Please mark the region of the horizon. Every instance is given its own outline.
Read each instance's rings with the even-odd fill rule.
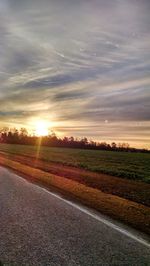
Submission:
[[[94,145],[92,149],[95,149],[95,143],[97,145],[96,146],[101,145],[105,145],[105,149],[104,147],[100,148],[100,150],[106,149],[107,150],[115,145],[116,145],[116,150],[122,149],[127,150],[129,149],[130,151],[135,149],[136,152],[142,150],[140,151],[144,150],[148,152],[150,151],[150,149],[142,147],[135,147],[126,142],[116,142],[112,140],[111,142],[99,140],[95,140],[91,138],[89,138],[85,136],[76,137],[72,135],[66,135],[61,136],[56,134],[56,132],[55,132],[49,128],[42,128],[37,126],[37,128],[32,130],[28,130],[27,128],[12,128],[8,127],[0,128],[0,143],[5,144],[12,144],[31,145],[35,145],[34,141],[33,144],[28,144],[28,142],[18,142],[19,138],[20,140],[22,139],[21,134],[22,134],[24,140],[24,136],[31,138],[31,139],[35,137],[38,141],[39,139],[41,143],[40,145],[42,146],[42,140],[49,138],[50,139],[54,137],[55,136],[57,140],[65,141],[63,140],[67,139],[68,144],[71,141],[79,142],[83,140],[87,142],[87,145]],[[2,136],[5,132],[8,137],[11,131],[12,135],[17,133],[18,135],[18,139],[14,142],[13,138],[11,143],[11,137],[7,143],[7,136],[5,140],[4,141]],[[81,148],[70,146],[72,147],[67,146],[63,146],[63,147],[74,148]],[[49,144],[44,144],[44,146],[48,146],[51,147],[51,145]],[[52,147],[59,147],[57,143],[57,145],[52,145]]]
[[[71,136],[80,138],[86,137],[95,141],[104,142],[129,143],[130,147],[150,149],[150,112],[149,108],[150,90],[150,17],[150,0],[116,0],[112,1],[98,0],[89,1],[83,0],[76,1],[70,0],[43,1],[35,0],[26,1],[12,0],[0,1],[1,26],[0,31],[1,36],[0,47],[1,58],[0,69],[0,127],[14,127],[18,128],[25,127],[29,131],[38,130],[44,133],[48,129],[53,130],[58,137]],[[45,124],[41,130],[36,127],[38,123]]]

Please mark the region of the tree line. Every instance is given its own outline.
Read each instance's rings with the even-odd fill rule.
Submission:
[[[137,152],[149,152],[148,150],[144,149],[138,149],[130,147],[128,143],[118,143],[113,142],[109,144],[105,142],[97,142],[92,140],[88,140],[86,137],[82,138],[66,137],[68,136],[66,136],[62,138],[58,137],[53,131],[49,135],[40,137],[35,135],[36,134],[30,135],[26,128],[16,129],[3,128],[1,129],[0,130],[0,143],[14,144],[31,145],[39,145],[46,146],[54,147],[75,148],[86,149],[101,150],[116,151]]]

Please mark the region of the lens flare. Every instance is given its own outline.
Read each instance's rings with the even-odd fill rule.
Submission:
[[[49,126],[48,122],[44,121],[37,121],[35,127],[35,134],[38,136],[44,136],[48,135],[49,131]]]

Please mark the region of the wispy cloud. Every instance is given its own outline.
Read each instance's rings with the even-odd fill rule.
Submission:
[[[117,135],[118,140],[134,142],[138,145],[148,146],[149,119],[150,115],[148,104],[150,96],[149,90],[150,82],[150,31],[149,27],[150,21],[150,0],[116,0],[112,1],[96,0],[91,1],[81,0],[77,1],[69,0],[43,1],[35,0],[26,1],[14,0],[0,0],[0,53],[1,57],[0,66],[0,118],[2,124],[22,124],[22,120],[27,127],[31,119],[42,117],[53,121],[56,129],[61,133],[72,134],[78,136],[85,135],[98,139],[113,140]],[[136,126],[131,131],[130,123]]]

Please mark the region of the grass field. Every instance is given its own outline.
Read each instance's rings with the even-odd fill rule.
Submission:
[[[62,164],[81,168],[89,170],[95,172],[104,173],[112,175],[119,177],[150,183],[150,154],[138,153],[117,152],[111,151],[101,151],[89,150],[73,149],[61,148],[45,147],[41,147],[39,154],[38,154],[37,147],[33,146],[5,144],[0,144],[0,152],[5,152],[11,154],[18,155],[22,155],[35,158],[38,155],[40,160],[43,160],[47,162],[53,162],[62,163]]]
[[[63,195],[73,199],[75,199],[84,204],[95,209],[100,212],[130,225],[149,234],[150,232],[150,207],[150,178],[150,154],[134,153],[114,152],[87,150],[43,147],[39,150],[34,146],[0,144],[0,165],[11,169],[30,181],[36,182],[49,188],[60,191]]]

